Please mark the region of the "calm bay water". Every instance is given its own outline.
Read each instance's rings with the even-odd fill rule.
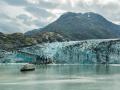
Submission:
[[[111,65],[107,66],[103,65],[50,65],[44,66],[46,65],[40,66],[36,66],[36,70],[34,71],[21,73],[19,69],[20,69],[22,65],[20,64],[0,64],[0,90],[119,90],[120,86],[120,66],[118,65]]]

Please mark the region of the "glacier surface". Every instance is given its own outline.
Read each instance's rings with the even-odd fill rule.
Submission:
[[[114,64],[120,64],[120,40],[118,39],[95,39],[91,40],[75,41],[64,42],[60,42],[48,43],[40,44],[24,48],[23,48],[19,50],[26,53],[30,53],[32,55],[38,55],[38,56],[47,58],[51,59],[54,63],[66,64],[103,64],[107,63]],[[20,53],[11,53],[14,55],[9,58],[13,58],[16,60],[18,59],[18,55]],[[19,57],[19,59],[23,59],[24,60],[25,58],[24,55],[21,57]],[[30,59],[31,58],[26,58],[26,59]]]

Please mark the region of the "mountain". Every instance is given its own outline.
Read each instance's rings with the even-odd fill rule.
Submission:
[[[37,42],[34,38],[28,37],[27,38],[24,34],[20,33],[6,34],[4,34],[0,32],[0,49],[8,50],[15,49],[19,48],[33,45],[37,43]]]
[[[109,21],[102,16],[98,14],[90,12],[86,13],[75,13],[69,12],[60,16],[57,20],[43,28],[37,29],[30,31],[29,31],[24,34],[20,33],[6,34],[0,33],[0,49],[4,49],[7,50],[12,49],[29,46],[34,45],[39,43],[48,42],[53,42],[60,41],[58,42],[65,41],[69,41],[74,40],[72,41],[78,40],[95,39],[100,39],[115,38],[119,38],[120,36],[120,25],[117,25]]]
[[[120,26],[113,23],[109,21],[102,16],[96,13],[91,12],[83,13],[78,13],[68,12],[60,16],[57,20],[43,28],[41,29],[39,29],[38,28],[37,33],[31,35],[33,36],[36,36],[40,34],[38,33],[52,32],[58,33],[59,34],[66,38],[68,38],[70,40],[77,40],[94,39],[103,39],[112,38],[116,38],[120,37]],[[32,33],[36,32],[37,31],[32,31]]]
[[[32,36],[27,35],[27,37],[32,38],[34,38],[37,42],[38,43],[50,42],[54,42],[59,41],[60,42],[65,41],[69,41],[69,38],[65,37],[61,34],[54,32],[41,32],[39,33],[38,31],[37,35],[35,34],[34,36],[32,33]]]
[[[52,42],[59,41],[59,42],[63,41],[67,41],[68,39],[63,37],[63,36],[57,33],[52,32],[48,32],[40,33],[38,35],[30,37],[26,35],[30,35],[29,34],[25,35],[21,33],[6,34],[0,32],[0,51],[1,49],[6,50],[12,50],[20,48],[25,47],[31,46],[39,43],[48,42]],[[28,32],[32,34],[34,33],[30,32]]]
[[[41,27],[40,29],[36,29],[29,31],[24,34],[27,36],[33,36],[41,31]]]

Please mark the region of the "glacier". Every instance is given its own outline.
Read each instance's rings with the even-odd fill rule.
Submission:
[[[46,58],[51,60],[55,63],[66,64],[108,64],[106,63],[113,64],[120,64],[120,39],[94,39],[90,40],[76,41],[60,42],[46,43],[34,45],[35,46],[26,47],[19,50],[26,53],[29,53],[31,55],[35,55]],[[7,56],[9,56],[9,60],[11,59],[12,62],[19,60],[19,59],[24,60],[32,61],[33,58],[28,57],[23,55],[19,55],[19,52],[11,52],[11,54]]]

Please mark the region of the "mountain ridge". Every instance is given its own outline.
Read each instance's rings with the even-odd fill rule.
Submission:
[[[91,12],[83,13],[78,13],[68,12],[62,15],[55,21],[51,23],[45,27],[39,30],[38,28],[38,32],[37,34],[34,35],[37,35],[38,33],[48,32],[54,32],[60,34],[65,37],[69,38],[71,40],[77,40],[94,39],[103,39],[114,38],[118,38],[120,35],[120,25],[115,24],[109,21],[102,16],[96,13]],[[25,35],[27,34],[26,32]]]

